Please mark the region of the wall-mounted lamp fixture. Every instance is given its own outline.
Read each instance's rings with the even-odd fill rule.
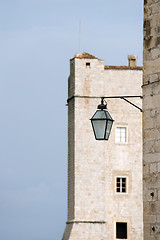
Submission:
[[[134,104],[125,98],[142,98],[142,96],[116,96],[114,97],[102,97],[101,100],[101,104],[98,105],[98,109],[94,114],[90,120],[91,120],[93,130],[95,137],[96,140],[108,140],[110,135],[111,130],[113,123],[114,120],[112,118],[110,114],[107,110],[107,103],[104,104],[104,99],[107,98],[119,98],[124,100],[141,111],[142,113],[142,109]]]
[[[101,98],[101,104],[98,105],[98,109],[94,114],[90,120],[91,120],[92,126],[96,140],[108,140],[110,135],[111,129],[114,121],[111,116],[107,109],[107,105],[106,101],[104,104],[105,99],[121,99],[125,101],[141,111],[142,113],[142,109],[127,99],[132,98],[138,98],[142,99],[142,96],[114,96],[106,97],[90,96],[86,96],[74,95],[67,99],[67,106],[68,106],[69,101],[74,98]]]
[[[114,121],[111,116],[107,110],[107,104],[104,104],[104,98],[101,99],[101,104],[98,105],[98,109],[94,114],[90,120],[91,120],[92,125],[94,133],[96,140],[108,140],[111,130],[113,122]]]

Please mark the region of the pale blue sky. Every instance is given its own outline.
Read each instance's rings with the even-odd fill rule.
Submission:
[[[63,234],[67,217],[67,107],[65,106],[67,97],[67,81],[69,73],[69,60],[78,52],[79,24],[81,19],[81,52],[85,51],[104,60],[106,65],[128,65],[127,54],[138,54],[138,65],[142,65],[142,50],[143,2],[139,0],[117,0],[113,1],[101,0],[0,0],[0,128],[0,240],[60,240]]]

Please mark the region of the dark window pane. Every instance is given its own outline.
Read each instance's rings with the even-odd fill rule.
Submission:
[[[117,192],[120,192],[120,188],[117,188]]]
[[[119,239],[127,239],[127,223],[116,223],[116,238]]]
[[[120,178],[117,178],[117,182],[120,182]]]
[[[120,183],[117,182],[117,187],[120,187]]]
[[[122,188],[122,192],[126,192],[126,188]]]
[[[90,67],[90,62],[86,62],[86,66]]]

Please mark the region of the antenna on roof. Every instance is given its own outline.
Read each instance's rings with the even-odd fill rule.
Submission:
[[[81,21],[80,19],[79,26],[79,42],[78,53],[80,53],[81,41]]]

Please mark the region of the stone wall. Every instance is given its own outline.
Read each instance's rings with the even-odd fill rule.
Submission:
[[[90,119],[96,110],[97,106],[100,102],[102,96],[114,96],[141,95],[142,75],[142,69],[135,66],[128,66],[118,67],[104,66],[104,61],[92,56],[80,55],[80,57],[75,57],[70,61],[71,66],[69,82],[68,111],[69,123],[68,142],[69,140],[68,171],[68,217],[66,227],[63,238],[63,240],[116,240],[116,222],[123,222],[127,223],[127,239],[132,240],[143,240],[142,207],[142,113],[131,105],[120,99],[107,99],[108,110],[115,121],[112,130],[109,141],[96,141],[91,126]],[[127,193],[116,194],[115,180],[117,176],[123,176],[127,178]],[[127,126],[127,141],[124,143],[116,143],[115,138],[116,126]],[[141,108],[142,100],[139,98],[133,99],[131,101]]]
[[[143,63],[144,67],[143,88],[143,119],[144,149],[143,157],[144,195],[144,240],[151,240],[160,239],[160,0],[144,0],[144,56],[143,54],[144,59]]]

